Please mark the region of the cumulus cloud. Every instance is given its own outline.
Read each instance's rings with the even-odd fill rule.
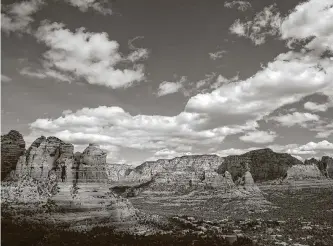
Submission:
[[[318,104],[314,102],[307,102],[304,104],[304,108],[311,111],[319,111],[323,112],[327,111],[328,107],[328,104]]]
[[[157,94],[159,97],[164,96],[166,95],[175,93],[179,91],[184,87],[183,83],[186,81],[186,77],[184,76],[182,76],[180,80],[176,82],[171,82],[165,81],[160,84],[158,90]]]
[[[223,56],[226,52],[225,50],[221,50],[214,53],[209,53],[209,55],[210,59],[215,60],[222,58]]]
[[[269,132],[263,131],[252,131],[254,132],[249,132],[239,138],[241,140],[245,142],[252,142],[261,144],[265,143],[269,143],[273,142],[276,137],[277,137],[276,132],[270,131]]]
[[[209,146],[218,144],[222,142],[226,136],[241,133],[252,129],[258,125],[248,122],[244,125],[222,126],[210,129],[204,129],[200,130],[201,126],[205,124],[207,120],[204,115],[192,113],[183,112],[176,116],[142,115],[133,116],[118,107],[109,107],[101,106],[97,108],[84,108],[75,112],[68,111],[58,118],[54,119],[38,119],[31,124],[32,133],[39,137],[40,134],[56,136],[65,141],[80,145],[92,142],[102,145],[109,145],[153,151],[156,151],[167,148],[179,152],[188,152],[192,147]]]
[[[324,140],[320,142],[310,142],[303,145],[294,144],[284,145],[286,146],[278,145],[274,145],[268,146],[272,149],[278,152],[285,152],[294,155],[313,155],[311,156],[318,154],[318,152],[325,151],[332,152],[333,150],[333,143],[330,142],[326,140]]]
[[[98,12],[104,15],[110,15],[112,14],[112,10],[103,6],[103,5],[107,3],[107,1],[103,0],[66,0],[66,2],[67,2],[71,5],[78,8],[79,10],[83,12],[87,12],[89,9],[93,9],[93,10]]]
[[[98,85],[109,87],[114,89],[127,87],[131,86],[134,82],[138,82],[145,79],[143,65],[133,63],[134,61],[147,58],[147,53],[140,50],[136,50],[125,58],[119,51],[119,46],[118,42],[109,39],[108,34],[104,32],[100,33],[95,33],[89,32],[82,28],[76,29],[75,32],[65,28],[65,25],[61,23],[50,23],[45,20],[36,32],[36,37],[39,42],[44,42],[49,49],[43,55],[44,60],[43,63],[44,71],[38,71],[37,74],[42,74],[53,77],[61,77],[70,79],[74,77],[80,78],[84,78],[88,83]],[[125,63],[129,66],[128,61],[132,61],[132,67],[123,69],[116,68],[116,66]],[[38,75],[34,74],[38,77],[43,77],[43,75]]]
[[[280,123],[281,125],[290,127],[295,125],[299,125],[305,127],[307,122],[319,121],[320,117],[316,114],[306,113],[295,112],[291,114],[282,115],[269,118]]]
[[[2,6],[3,13],[1,13],[1,25],[2,31],[8,33],[12,32],[27,33],[31,33],[31,29],[30,25],[34,20],[32,16],[34,14],[41,8],[45,1],[41,0],[32,0],[28,1],[23,1],[18,3],[14,3],[6,6]]]
[[[277,35],[280,31],[281,21],[282,23],[282,18],[275,4],[265,8],[255,15],[254,19],[246,22],[241,22],[239,18],[234,22],[230,28],[231,33],[233,33],[239,36],[243,36],[248,38],[256,45],[260,45],[266,42],[266,38],[269,36],[273,36]]]
[[[246,1],[230,1],[228,2],[229,1],[225,2],[224,7],[229,8],[236,8],[240,11],[244,11],[243,12],[252,7],[250,3]]]
[[[7,83],[11,81],[12,79],[9,77],[3,74],[1,74],[1,82]]]
[[[283,39],[289,40],[294,43],[300,41],[308,39],[310,40],[305,46],[305,48],[316,52],[317,53],[322,53],[325,51],[333,51],[333,21],[332,23],[333,15],[333,9],[332,0],[309,0],[311,1],[304,2],[298,5],[293,12],[286,17],[281,25],[281,35]]]

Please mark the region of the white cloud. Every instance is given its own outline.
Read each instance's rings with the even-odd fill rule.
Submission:
[[[281,152],[285,152],[294,155],[315,155],[322,151],[328,151],[333,153],[333,143],[330,142],[326,140],[323,140],[323,141],[315,143],[316,142],[310,142],[306,144],[302,145],[294,144],[284,145],[286,146],[278,145],[272,145],[268,147],[274,150],[274,151]]]
[[[304,108],[311,111],[319,111],[323,112],[327,111],[328,107],[328,104],[318,104],[314,102],[307,102],[304,104]]]
[[[249,38],[256,45],[260,45],[266,42],[266,36],[274,36],[278,34],[280,30],[282,19],[275,5],[273,5],[264,8],[261,12],[257,13],[252,21],[242,22],[238,19],[234,22],[230,28],[231,33],[233,33],[239,36],[243,36]]]
[[[25,67],[20,70],[20,74],[23,75],[36,78],[43,79],[47,78],[48,77],[53,78],[59,81],[71,82],[73,78],[70,76],[63,74],[59,72],[46,67],[44,70],[39,69],[41,70],[34,71],[30,68],[29,67]]]
[[[1,82],[7,83],[11,81],[12,79],[9,77],[3,74],[1,74]]]
[[[280,123],[281,125],[291,127],[289,126],[299,125],[305,127],[307,122],[319,121],[320,117],[316,114],[306,113],[295,112],[291,114],[282,115],[269,118]]]
[[[69,4],[75,7],[79,8],[79,10],[83,12],[87,12],[90,8],[104,15],[110,15],[112,14],[112,10],[108,8],[103,7],[103,4],[108,2],[107,1],[97,0],[66,0]]]
[[[207,129],[202,128],[205,124],[207,120],[204,115],[183,112],[176,116],[144,115],[140,115],[132,116],[121,108],[101,106],[97,108],[84,108],[75,112],[67,111],[60,117],[56,119],[38,119],[31,124],[32,135],[40,136],[41,134],[48,135],[54,135],[65,141],[80,145],[92,142],[102,145],[108,145],[146,150],[152,151],[156,151],[167,148],[179,152],[187,152],[196,146],[199,148],[218,144],[222,142],[226,136],[235,134],[254,129],[258,125],[251,122],[241,125],[220,126],[215,128]]]
[[[119,51],[119,44],[115,41],[109,40],[107,33],[95,33],[87,32],[84,28],[80,28],[73,32],[65,28],[64,24],[43,22],[36,32],[36,37],[39,42],[44,42],[49,50],[43,54],[45,74],[48,76],[61,78],[84,77],[88,83],[110,87],[114,89],[127,87],[131,86],[134,82],[138,82],[145,79],[143,66],[134,64],[132,68],[127,68],[122,70],[114,67],[124,62],[136,61],[147,57],[147,53],[142,50],[137,50],[125,57],[123,57]]]
[[[235,1],[225,2],[224,7],[228,8],[232,8],[237,7],[237,9],[241,11],[245,11],[250,8],[252,7],[250,3],[246,1],[242,1],[238,0],[239,1]]]
[[[7,6],[1,6],[5,13],[1,13],[1,25],[2,31],[8,33],[13,32],[26,33],[30,33],[31,29],[30,24],[35,20],[31,17],[40,9],[45,2],[42,0],[31,0],[29,1],[23,1],[18,3],[14,3]]]
[[[209,55],[210,59],[215,60],[222,58],[223,56],[226,52],[225,50],[220,50],[222,51],[218,51],[214,53],[209,53]]]
[[[245,142],[250,142],[259,143],[261,144],[273,142],[274,140],[277,136],[275,132],[271,131],[268,132],[264,131],[252,131],[254,132],[249,132],[239,138],[241,140]]]
[[[333,82],[333,63],[328,59],[315,57],[304,55],[301,56],[297,53],[289,52],[280,55],[272,62],[268,63],[267,67],[264,68],[251,77],[243,81],[225,84],[210,93],[199,94],[191,98],[186,105],[186,111],[193,112],[203,112],[216,115],[223,115],[225,120],[229,121],[233,118],[237,119],[248,120],[259,119],[263,116],[284,105],[298,101],[305,96],[316,92],[323,91],[331,87]],[[321,64],[324,70],[316,68],[316,64]]]
[[[165,81],[160,84],[158,90],[157,94],[160,98],[160,96],[164,96],[166,95],[175,93],[179,91],[183,88],[184,85],[182,84],[186,81],[186,77],[184,76],[182,76],[180,80],[176,82],[171,82]]]
[[[223,150],[215,151],[214,154],[216,154],[222,157],[228,156],[231,155],[240,155],[253,150],[259,149],[260,148],[253,147],[252,148],[242,149],[232,148]]]
[[[281,34],[283,39],[289,40],[293,42],[301,41],[310,37],[311,37],[311,41],[306,44],[305,48],[321,53],[327,50],[333,50],[333,9],[332,0],[311,0],[306,2],[305,2],[298,5],[293,12],[286,17],[281,26]]]

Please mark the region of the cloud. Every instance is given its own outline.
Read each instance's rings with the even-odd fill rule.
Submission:
[[[239,138],[241,140],[245,142],[249,142],[260,143],[260,144],[273,142],[274,140],[277,136],[275,132],[271,131],[268,132],[264,131],[252,131],[254,132],[249,132]]]
[[[295,125],[299,125],[305,127],[307,122],[319,121],[320,117],[316,114],[306,113],[295,112],[291,114],[282,115],[269,118],[280,123],[281,125],[290,127]]]
[[[137,115],[133,116],[118,107],[111,107],[101,106],[97,108],[84,108],[75,112],[67,111],[63,113],[61,117],[54,119],[38,119],[30,125],[32,132],[31,134],[35,136],[46,135],[53,135],[67,142],[79,145],[87,144],[93,142],[102,145],[109,145],[151,151],[157,151],[165,148],[179,152],[187,152],[193,148],[199,149],[203,147],[215,145],[221,143],[226,136],[240,133],[254,129],[258,125],[251,122],[240,125],[221,126],[209,129],[203,129],[202,127],[207,121],[205,115],[183,112],[175,116],[145,115]]]
[[[18,3],[14,3],[6,6],[1,6],[4,11],[1,15],[1,26],[2,30],[8,34],[11,32],[27,33],[31,33],[31,29],[30,24],[35,20],[31,17],[46,3],[42,0],[31,0],[29,1],[23,1]]]
[[[45,20],[36,32],[36,37],[39,42],[44,42],[49,49],[43,55],[43,62],[44,72],[37,72],[53,77],[73,79],[73,77],[84,78],[90,84],[100,85],[112,88],[125,88],[131,86],[135,82],[139,82],[145,79],[144,72],[144,68],[142,64],[132,64],[131,68],[120,69],[115,67],[122,64],[129,66],[128,62],[135,61],[146,58],[147,54],[142,50],[133,52],[125,58],[119,51],[119,46],[118,42],[109,39],[108,34],[104,32],[98,33],[87,32],[84,28],[77,29],[73,32],[65,28],[65,25],[61,23],[50,23]],[[41,77],[42,75],[35,75]]]
[[[1,74],[1,82],[7,83],[11,81],[12,79],[9,77],[3,74]]]
[[[317,53],[323,53],[324,51],[333,50],[333,21],[332,23],[333,15],[333,9],[332,0],[312,0],[305,2],[298,5],[293,12],[288,15],[284,20],[281,26],[281,35],[283,39],[291,41],[292,43],[296,43],[299,41],[303,41],[309,38],[309,42],[305,46],[305,48],[316,52]]]
[[[268,147],[272,149],[275,151],[280,152],[285,152],[294,155],[315,155],[322,151],[329,151],[329,152],[333,151],[333,143],[330,142],[326,140],[324,140],[320,142],[310,142],[303,145],[294,144],[284,145],[286,146],[278,145],[272,145]]]
[[[327,111],[328,107],[328,104],[318,104],[314,102],[307,102],[304,104],[304,108],[311,111],[319,111],[323,112]]]
[[[83,12],[87,12],[90,9],[92,9],[104,15],[110,15],[112,14],[112,10],[108,8],[103,7],[103,3],[107,3],[107,1],[89,0],[66,0],[66,2],[67,2],[71,5],[78,8],[79,10]]]
[[[255,45],[260,45],[266,42],[266,38],[269,36],[274,36],[279,34],[282,18],[279,13],[277,9],[275,4],[268,6],[258,13],[257,13],[253,20],[245,22],[241,22],[239,18],[234,22],[230,28],[231,33],[241,36],[249,38]]]
[[[317,125],[309,129],[310,131],[314,131],[317,132],[316,137],[317,138],[327,138],[331,135],[333,134],[333,125],[332,120],[331,118],[331,122],[326,123]]]
[[[180,80],[176,82],[171,82],[165,81],[160,84],[158,90],[157,94],[159,97],[164,96],[166,95],[175,93],[179,91],[184,87],[183,83],[186,81],[186,77],[184,76],[182,76]]]
[[[225,2],[224,7],[228,8],[232,8],[237,7],[237,8],[239,11],[243,11],[243,12],[252,7],[250,3],[246,1],[233,1],[231,2]]]
[[[46,67],[44,70],[40,70],[34,71],[29,67],[25,67],[20,70],[20,74],[23,75],[31,77],[40,79],[44,79],[48,77],[53,78],[59,81],[71,82],[73,79],[71,76],[63,74],[59,72]]]
[[[322,59],[306,55],[302,55],[292,52],[288,52],[277,57],[264,68],[248,79],[234,83],[223,84],[223,85],[210,93],[202,93],[190,98],[186,106],[185,110],[189,112],[204,112],[213,115],[223,115],[224,120],[250,120],[259,119],[276,109],[284,105],[298,101],[305,96],[317,92],[324,91],[332,86],[333,76],[333,63],[328,59]],[[316,64],[322,64],[323,70],[317,68]]]
[[[223,54],[227,53],[226,52],[225,50],[221,50],[219,51],[218,51],[214,53],[209,53],[209,55],[210,59],[215,60],[219,59],[223,57]]]
[[[213,153],[218,155],[222,157],[225,157],[231,155],[240,155],[253,150],[259,149],[260,148],[252,147],[250,148],[243,149],[231,148],[223,150],[221,150],[214,152]]]

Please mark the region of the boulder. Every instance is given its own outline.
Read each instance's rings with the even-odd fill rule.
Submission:
[[[4,180],[16,167],[16,165],[20,157],[24,154],[25,150],[25,142],[22,135],[17,131],[13,130],[12,130],[7,134],[1,136],[1,180]]]

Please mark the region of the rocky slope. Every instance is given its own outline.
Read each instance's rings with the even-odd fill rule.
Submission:
[[[293,165],[302,164],[302,162],[288,154],[284,153],[277,153],[267,148],[265,149],[254,150],[241,155],[234,155],[225,157],[224,161],[219,167],[218,172],[223,173],[227,170],[230,172],[234,180],[236,180],[244,174],[246,169],[246,165],[248,164],[251,170],[253,177],[256,182],[261,181],[265,181],[277,179],[282,177],[286,177],[288,169]]]
[[[25,148],[25,142],[22,135],[17,131],[13,130],[12,130],[7,134],[1,136],[1,180],[3,180],[9,175],[12,170],[15,170],[16,166],[17,163],[20,157],[24,154]]]

